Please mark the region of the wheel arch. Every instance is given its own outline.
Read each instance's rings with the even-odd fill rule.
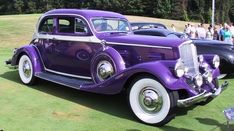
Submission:
[[[177,77],[173,74],[173,70],[169,67],[171,67],[173,63],[160,61],[155,62],[143,63],[132,68],[125,73],[128,74],[128,75],[125,80],[123,86],[124,89],[130,85],[128,84],[132,82],[131,81],[137,77],[145,75],[148,76],[152,77],[162,84],[167,90],[176,91],[182,89],[187,89],[188,87],[187,83],[185,83],[183,78],[179,78]]]
[[[112,65],[115,71],[115,74],[117,74],[124,70],[125,69],[126,69],[125,63],[122,57],[119,53],[118,51],[111,47],[107,46],[105,47],[101,50],[97,51],[94,56],[93,58],[92,56],[91,62],[91,66],[90,70],[92,78],[96,83],[100,83],[100,80],[97,79],[96,71],[96,67],[99,61],[100,63],[100,60],[104,60],[111,61],[109,62],[113,64]]]
[[[152,73],[146,72],[139,72],[135,74],[134,74],[127,79],[130,80],[130,82],[128,81],[124,84],[131,84],[131,82],[137,81],[139,80],[135,78],[141,78],[139,77],[145,78],[143,77],[148,77],[156,81],[159,85],[164,86],[160,89],[161,91],[164,90],[164,93],[161,94],[166,94],[165,92],[169,93],[168,94],[168,100],[169,106],[167,109],[168,111],[167,115],[163,118],[156,119],[156,122],[155,120],[145,118],[146,116],[144,117],[137,115],[138,113],[139,115],[139,109],[136,108],[136,106],[132,106],[136,104],[136,102],[132,102],[130,101],[134,101],[132,96],[134,96],[134,94],[133,92],[139,92],[138,88],[139,89],[143,89],[142,86],[141,86],[137,88],[133,86],[132,85],[132,89],[129,85],[127,89],[128,97],[126,98],[129,98],[129,105],[132,110],[133,113],[138,120],[147,124],[151,125],[162,126],[167,123],[172,119],[175,117],[175,110],[178,97],[178,93],[167,88],[162,83],[157,76],[153,75]],[[133,81],[131,81],[132,80],[130,79],[136,79]],[[164,117],[164,113],[160,115],[162,116],[163,115]],[[131,91],[133,90],[138,90],[136,91]],[[168,104],[162,104],[164,105],[168,105]],[[139,79],[140,81],[142,80],[140,79]],[[166,88],[162,89],[164,87]],[[165,106],[164,107],[161,108],[165,108]],[[161,110],[164,111],[164,109]],[[147,80],[149,80],[148,78]],[[131,95],[132,93],[133,95]],[[151,117],[149,117],[147,116],[149,118]],[[136,94],[135,95],[136,97]],[[138,99],[139,101],[139,98]]]
[[[27,46],[21,47],[21,48],[17,50],[17,53],[15,57],[15,65],[18,65],[19,63],[20,58],[24,55],[26,55],[31,59],[33,66],[35,72],[41,72],[43,69],[43,64],[40,57],[38,52],[37,49],[34,48],[37,48],[31,45],[29,45]]]
[[[146,72],[138,72],[133,74],[129,77],[128,78],[125,82],[123,87],[125,91],[126,90],[129,88],[130,88],[130,86],[133,82],[135,80],[138,78],[143,77],[143,76],[146,77],[154,78],[155,79],[161,83],[159,79],[157,78],[159,77],[157,77],[151,73],[144,71]]]

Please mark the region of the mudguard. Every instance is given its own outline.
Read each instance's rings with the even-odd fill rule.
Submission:
[[[183,78],[179,78],[175,77],[170,68],[174,69],[175,61],[173,60],[164,61],[160,61],[143,63],[127,68],[103,82],[104,83],[100,83],[97,85],[85,85],[80,89],[86,91],[98,93],[109,94],[117,94],[122,91],[126,82],[131,80],[132,76],[136,74],[140,75],[145,73],[150,74],[153,76],[168,89],[171,90],[176,90],[183,89],[187,88],[187,89],[191,88],[185,81]],[[195,93],[197,92],[192,92],[193,93],[197,94]]]
[[[34,73],[41,72],[43,71],[43,68],[42,63],[37,51],[33,45],[26,45],[28,46],[24,46],[16,50],[15,54],[13,55],[11,65],[14,66],[18,65],[19,60],[22,55],[24,54],[28,55],[31,60],[33,65]]]

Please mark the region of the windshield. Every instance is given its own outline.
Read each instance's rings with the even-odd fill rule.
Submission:
[[[94,19],[93,18],[92,23],[94,27],[97,32],[129,32],[130,30],[128,22],[126,20],[118,19],[113,19],[109,18],[111,19],[105,18],[96,18],[98,19]]]

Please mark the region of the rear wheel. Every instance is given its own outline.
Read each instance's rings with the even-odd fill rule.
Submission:
[[[31,85],[34,84],[34,83],[36,79],[34,75],[34,70],[33,68],[31,59],[26,55],[22,55],[20,58],[18,66],[18,70],[20,78],[23,83],[27,85]]]
[[[137,79],[132,83],[132,84],[129,90],[129,94],[128,98],[129,100],[129,104],[133,112],[138,119],[143,122],[149,124],[153,124],[159,126],[161,126],[169,122],[175,116],[174,109],[176,106],[177,99],[175,94],[171,91],[167,90],[163,87],[164,86],[154,79],[149,77],[142,77]]]

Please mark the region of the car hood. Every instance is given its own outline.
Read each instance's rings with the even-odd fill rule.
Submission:
[[[108,42],[120,43],[133,44],[139,45],[156,46],[169,47],[176,48],[184,42],[187,40],[185,40],[174,38],[168,38],[164,37],[150,36],[143,35],[125,34],[122,35],[118,34],[111,34],[105,33],[107,34],[100,34],[96,36],[101,40],[105,40],[108,44]]]
[[[230,44],[223,41],[213,40],[207,40],[193,39],[194,44],[198,46],[207,46],[212,47],[225,48],[231,50],[233,50],[234,48],[233,44]]]

